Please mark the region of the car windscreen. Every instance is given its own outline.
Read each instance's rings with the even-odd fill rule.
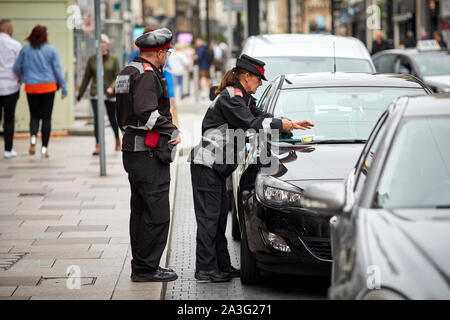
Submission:
[[[414,56],[414,59],[418,66],[422,75],[425,76],[433,76],[446,75],[450,75],[450,54],[446,53],[422,53]]]
[[[430,117],[407,119],[401,124],[392,144],[380,178],[374,202],[374,207],[387,208],[441,207],[450,207],[450,117]]]
[[[287,89],[281,90],[274,109],[274,115],[278,117],[284,117],[293,121],[306,120],[313,122],[316,126],[307,131],[297,130],[292,131],[292,137],[282,137],[284,141],[293,142],[309,137],[314,137],[314,140],[366,140],[377,120],[393,100],[400,96],[407,95],[422,95],[426,92],[422,89],[383,87],[328,87],[326,88],[315,88]]]

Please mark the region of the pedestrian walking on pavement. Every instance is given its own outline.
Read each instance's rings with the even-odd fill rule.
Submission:
[[[109,37],[105,34],[101,34],[101,41],[103,62],[104,88],[105,98],[104,102],[106,107],[108,118],[115,136],[115,150],[119,152],[121,146],[117,121],[116,116],[116,99],[114,91],[116,78],[120,71],[120,67],[118,58],[110,54],[108,48],[110,42]],[[80,101],[90,81],[92,80],[90,89],[91,103],[94,115],[94,128],[96,143],[93,155],[99,155],[100,150],[98,128],[98,121],[97,117],[98,109],[97,84],[96,55],[89,56],[82,83],[78,92],[77,101]]]
[[[170,173],[170,163],[177,145],[181,140],[177,127],[172,122],[169,95],[166,81],[161,70],[166,63],[172,34],[168,29],[164,28],[143,34],[135,42],[140,49],[139,56],[134,58],[132,62],[121,71],[116,80],[117,114],[119,127],[124,132],[122,148],[124,169],[128,174],[131,191],[131,201],[130,232],[132,255],[131,267],[132,271],[131,280],[137,282],[148,282],[172,281],[177,279],[177,274],[171,269],[166,269],[159,266],[160,260],[167,242],[170,218],[169,197]]]
[[[17,153],[13,149],[13,141],[15,122],[15,110],[17,101],[19,97],[20,87],[20,83],[19,79],[13,70],[13,66],[18,56],[21,49],[21,44],[12,38],[13,30],[13,26],[10,20],[5,19],[0,21],[0,122],[2,118],[2,113],[4,116],[3,124],[4,134],[4,158],[9,159],[17,156]]]
[[[223,282],[240,275],[240,271],[231,265],[225,233],[228,210],[226,179],[238,167],[235,162],[227,162],[227,153],[232,152],[235,156],[239,150],[233,142],[227,141],[227,137],[234,136],[229,130],[270,129],[288,131],[295,129],[309,129],[314,125],[308,121],[291,122],[290,120],[274,118],[272,114],[262,112],[257,108],[255,100],[252,96],[265,78],[264,62],[244,54],[236,60],[236,66],[225,74],[216,92],[217,96],[208,109],[202,123],[202,138],[199,144],[192,149],[190,156],[194,206],[197,224],[196,265],[195,279],[203,281]]]
[[[383,34],[381,30],[377,30],[375,34],[374,39],[372,43],[372,48],[371,55],[373,55],[377,53],[378,52],[390,49],[389,43],[383,38]]]
[[[27,39],[30,42],[22,48],[14,65],[13,69],[17,76],[22,77],[22,81],[25,85],[30,113],[30,140],[29,155],[35,155],[35,148],[40,122],[42,119],[42,126],[41,128],[42,138],[41,157],[49,158],[48,146],[51,130],[51,120],[54,101],[56,91],[60,88],[62,89],[61,99],[64,99],[67,95],[66,81],[62,69],[58,53],[55,47],[49,44],[47,39],[48,35],[46,26],[36,25]]]
[[[408,30],[406,34],[406,38],[404,42],[404,47],[407,48],[415,48],[417,44],[417,40],[415,39],[413,31],[409,30]]]
[[[196,43],[197,45],[197,61],[199,68],[200,84],[201,94],[201,98],[206,99],[209,95],[209,89],[211,86],[211,78],[210,71],[211,65],[214,60],[214,52],[209,43],[205,43],[202,39],[198,38]]]
[[[180,99],[183,99],[184,95],[183,90],[183,84],[184,76],[189,65],[189,59],[181,49],[181,44],[176,44],[175,49],[170,56],[169,59],[171,70],[173,76],[175,81],[175,85],[178,89]]]

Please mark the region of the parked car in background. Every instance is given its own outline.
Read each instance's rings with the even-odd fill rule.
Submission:
[[[302,202],[303,207],[333,217],[330,222],[333,258],[332,285],[329,291],[330,299],[450,299],[450,136],[450,94],[418,97],[402,97],[396,100],[380,118],[357,162],[344,184],[323,183],[307,186],[304,191]]]
[[[283,135],[271,145],[277,145],[279,150],[271,149],[275,163],[271,172],[257,160],[266,151],[249,143],[240,155],[244,160],[232,174],[232,198],[233,236],[241,239],[241,282],[254,283],[260,280],[260,271],[290,274],[315,275],[329,275],[332,261],[330,244],[329,217],[320,216],[313,210],[305,210],[300,204],[304,187],[318,181],[337,181],[342,183],[354,165],[376,121],[394,99],[402,95],[423,95],[431,92],[423,83],[410,76],[362,73],[312,73],[308,74],[283,75],[270,82],[262,98],[260,107],[263,111],[294,120],[305,119],[313,122],[316,127],[307,131],[296,130],[288,135]]]
[[[270,81],[276,77],[283,74],[323,72],[334,72],[334,63],[336,63],[336,71],[341,72],[375,72],[375,68],[366,47],[361,41],[356,38],[330,35],[310,34],[272,34],[268,35],[263,35],[251,36],[245,41],[242,52],[265,62],[266,78]],[[254,96],[259,99],[269,82],[263,82],[263,84],[258,90]]]
[[[396,49],[383,51],[376,54],[372,57],[376,68],[377,72],[405,74],[412,75],[419,78],[429,86],[434,92],[441,93],[450,92],[450,52],[446,50],[442,50],[436,40],[423,40],[418,42],[417,47],[410,49]]]

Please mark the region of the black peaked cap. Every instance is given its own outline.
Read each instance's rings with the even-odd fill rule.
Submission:
[[[161,28],[144,34],[136,39],[135,43],[138,48],[143,49],[149,49],[150,51],[158,49],[158,50],[167,47],[168,49],[173,36],[171,31],[166,28]]]
[[[265,63],[262,61],[255,58],[253,58],[245,54],[243,54],[237,59],[236,63],[236,67],[238,67],[246,70],[256,75],[262,77],[260,78],[267,81],[266,77],[264,75],[264,69]]]

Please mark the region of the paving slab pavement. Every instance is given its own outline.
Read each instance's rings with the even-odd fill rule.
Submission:
[[[94,144],[92,121],[88,121],[89,115],[89,105],[85,101],[77,107],[77,120],[74,126],[67,131],[73,135],[62,137],[51,137],[49,147],[50,158],[44,160],[37,154],[33,156],[28,155],[28,139],[14,139],[14,148],[18,153],[18,157],[13,159],[0,159],[0,300],[105,299],[121,300],[126,299],[164,299],[166,283],[131,283],[131,254],[128,230],[130,193],[127,177],[122,165],[121,152],[114,151],[114,137],[107,123],[105,130],[107,177],[100,177],[99,158],[92,155]],[[178,148],[181,154],[188,152],[200,139],[201,120],[209,103],[207,100],[195,101],[191,97],[178,102],[178,110],[182,141]],[[170,199],[172,216],[176,184],[178,155],[171,167],[171,178]],[[80,289],[69,289],[73,279],[67,277],[77,268],[80,273]],[[160,266],[167,266],[170,241],[162,257]]]
[[[114,137],[110,128],[105,128],[107,176],[100,177],[99,158],[92,155],[94,144],[94,136],[51,137],[49,147],[50,158],[44,160],[37,154],[33,156],[28,155],[28,139],[15,139],[14,145],[19,157],[12,159],[0,159],[0,300],[31,299],[162,299],[163,283],[134,283],[130,281],[131,257],[129,241],[129,187],[127,177],[122,166],[121,152],[114,151]],[[171,179],[170,199],[173,204],[177,167],[174,163],[171,167]],[[78,270],[81,281],[79,289],[67,285],[75,280],[67,277],[74,270]],[[161,260],[161,265],[166,267],[167,249]]]

